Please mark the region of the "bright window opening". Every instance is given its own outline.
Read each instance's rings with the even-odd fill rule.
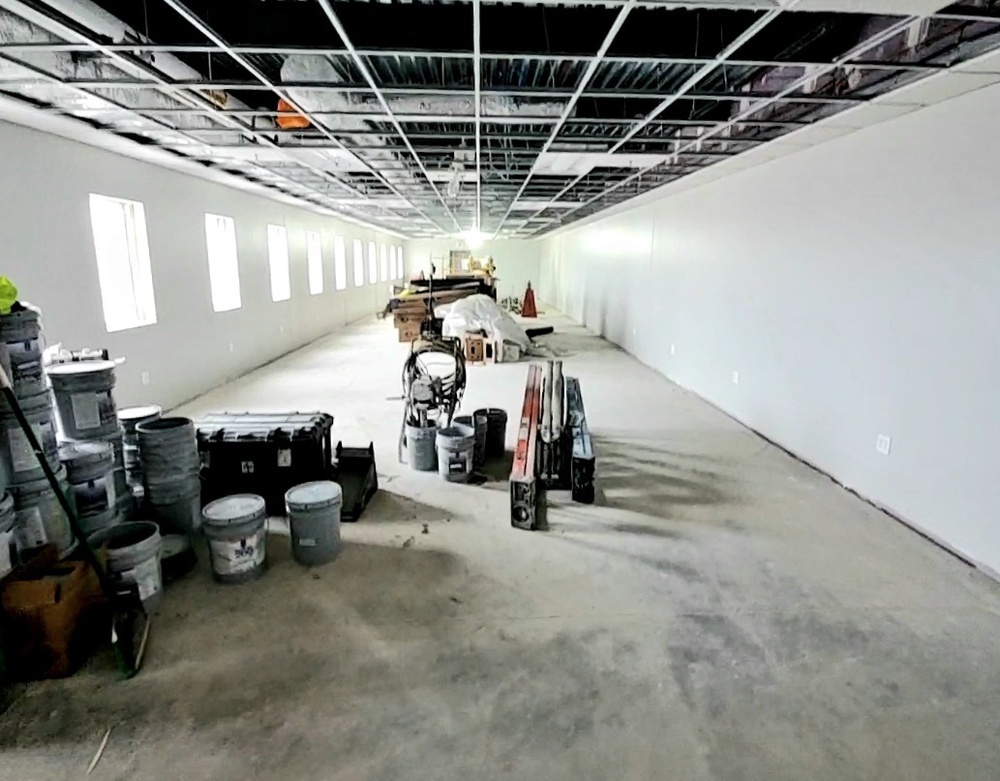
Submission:
[[[353,239],[353,259],[354,273],[353,275],[355,287],[361,287],[364,283],[364,266],[363,245],[362,241],[358,239]]]
[[[335,236],[335,288],[338,290],[344,290],[347,286],[347,270],[346,245],[344,237],[340,236]]]
[[[291,295],[288,245],[286,228],[282,226],[268,224],[267,229],[268,251],[272,300],[276,302],[290,299]]]
[[[209,266],[211,294],[214,311],[219,312],[235,310],[241,307],[241,298],[235,226],[234,219],[224,216],[206,213],[205,218],[206,241]]]
[[[376,251],[376,246],[374,242],[368,242],[367,248],[368,250],[368,280],[371,285],[378,281],[377,271],[378,273]]]
[[[396,279],[396,248],[394,244],[389,247],[389,275],[390,279]]]
[[[401,246],[398,246],[396,254],[397,272],[397,277],[404,280],[405,274],[403,256],[403,250]]]
[[[157,323],[147,231],[143,203],[91,194],[90,199],[91,218],[105,323],[108,333]]]
[[[322,293],[324,288],[321,242],[321,237],[318,232],[306,231],[307,245],[307,258],[309,289],[311,295],[317,295]]]
[[[387,246],[384,244],[379,245],[380,269],[380,277],[381,281],[387,281],[389,277],[388,270],[388,257]]]

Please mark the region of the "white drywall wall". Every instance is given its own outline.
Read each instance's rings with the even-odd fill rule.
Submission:
[[[528,281],[537,286],[540,269],[540,255],[541,243],[536,240],[490,240],[474,251],[476,257],[491,256],[497,269],[498,298],[510,296],[523,297]],[[468,248],[461,239],[448,240],[410,240],[405,243],[404,256],[408,274],[415,270],[422,270],[429,274],[431,257],[439,255],[445,257],[445,264],[451,250]]]
[[[544,242],[540,294],[680,384],[691,389],[841,481],[993,571],[1000,571],[1000,483],[995,472],[1000,439],[1000,306],[998,239],[1000,152],[994,140],[1000,87],[989,87],[703,186],[674,194],[623,213],[553,236]],[[888,456],[875,451],[878,435],[892,437]]]
[[[42,307],[46,340],[72,347],[107,347],[114,356],[126,356],[127,362],[118,369],[118,404],[150,402],[171,406],[350,322],[384,307],[390,282],[354,287],[352,239],[400,244],[402,240],[335,219],[30,129],[0,122],[0,185],[6,194],[0,216],[1,272],[17,284],[22,298]],[[90,192],[141,201],[145,206],[158,323],[142,328],[106,333],[89,211]],[[231,217],[235,220],[242,299],[240,310],[216,313],[212,309],[204,221],[206,211]],[[270,223],[286,225],[289,242],[292,300],[276,303],[271,300],[265,226]],[[314,296],[309,294],[306,261],[306,230],[322,233],[324,293]],[[334,290],[334,235],[346,236],[348,257],[348,289]],[[149,385],[140,383],[141,372],[149,373]]]

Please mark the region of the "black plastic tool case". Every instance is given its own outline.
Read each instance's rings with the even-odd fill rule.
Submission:
[[[373,443],[366,447],[345,447],[339,441],[336,448],[336,481],[341,485],[343,496],[341,520],[349,522],[357,521],[363,510],[378,489],[377,471]]]
[[[320,412],[305,413],[218,413],[206,415],[196,422],[198,444],[203,466],[203,500],[207,501],[235,493],[256,493],[266,500],[268,512],[277,515],[285,514],[284,495],[289,488],[308,481],[334,479],[331,441],[332,415]]]

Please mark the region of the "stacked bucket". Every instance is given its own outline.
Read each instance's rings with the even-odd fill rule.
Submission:
[[[30,551],[46,544],[54,545],[62,557],[74,549],[74,540],[68,521],[39,464],[34,453],[13,412],[3,401],[0,407],[0,474],[6,493],[0,503],[0,578]],[[42,336],[39,312],[16,305],[11,312],[0,315],[0,363],[8,374],[15,394],[51,468],[55,471],[64,491],[69,494],[66,472],[60,465],[52,397],[47,387],[42,357]]]
[[[159,417],[136,424],[135,428],[139,460],[145,492],[145,503],[152,517],[164,531],[188,535],[196,533],[201,527],[201,491],[200,472],[201,466],[194,425],[190,419],[181,417]]]
[[[64,442],[59,452],[75,500],[83,531],[89,536],[101,533],[129,519],[133,511],[134,500],[126,479],[122,433],[113,391],[116,379],[114,362],[107,360],[86,360],[49,366],[48,375],[54,395]]]

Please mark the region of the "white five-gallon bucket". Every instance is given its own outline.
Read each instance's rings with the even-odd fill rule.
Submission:
[[[266,559],[266,525],[267,515],[265,499],[254,494],[236,494],[213,501],[202,509],[203,529],[208,542],[212,569],[216,580],[223,583],[238,583],[258,578],[263,572]]]

